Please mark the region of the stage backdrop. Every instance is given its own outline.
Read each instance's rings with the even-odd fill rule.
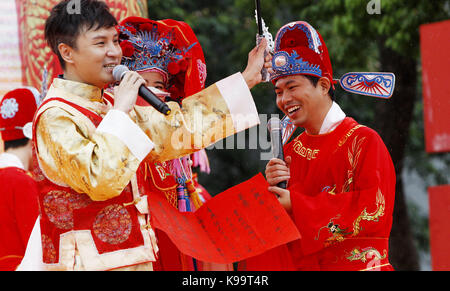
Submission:
[[[44,31],[45,21],[48,17],[53,6],[60,2],[60,0],[0,0],[0,100],[5,93],[20,86],[33,86],[41,92],[43,88],[42,83],[44,70],[48,69],[48,80],[47,84],[49,85],[54,77],[61,73],[57,58],[51,51],[50,47],[46,43],[44,39]],[[113,14],[119,21],[128,16],[147,16],[147,0],[104,0],[110,7]],[[78,0],[73,0],[75,9]],[[0,140],[0,149],[2,148]]]

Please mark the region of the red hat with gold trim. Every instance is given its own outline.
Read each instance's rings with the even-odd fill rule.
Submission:
[[[0,128],[1,136],[3,141],[8,141],[26,138],[32,139],[32,121],[40,100],[40,95],[37,89],[29,87],[15,89],[9,92],[3,97],[0,103]]]
[[[295,21],[287,24],[280,28],[275,39],[275,48],[272,63],[272,67],[274,71],[270,79],[275,85],[276,80],[285,76],[301,74],[328,78],[334,89],[333,73],[331,63],[326,45],[321,36],[310,24],[304,21]]]
[[[187,23],[170,19],[155,21],[149,19],[138,17],[128,17],[120,22],[118,28],[120,45],[123,51],[122,64],[126,65],[130,70],[139,72],[154,71],[161,73],[167,82],[169,87],[168,90],[171,94],[171,99],[179,101],[185,97],[192,95],[200,91],[204,88],[206,79],[206,67],[202,48],[192,29]]]

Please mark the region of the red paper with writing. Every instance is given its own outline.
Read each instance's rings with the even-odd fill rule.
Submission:
[[[160,229],[165,232],[180,251],[202,261],[218,263],[230,263],[242,260],[262,253],[272,248],[300,238],[300,234],[292,221],[272,193],[267,190],[268,185],[262,174],[258,175],[245,182],[231,188],[210,199],[194,213],[181,213],[169,204],[164,196],[153,192],[149,198],[149,205],[154,227]]]

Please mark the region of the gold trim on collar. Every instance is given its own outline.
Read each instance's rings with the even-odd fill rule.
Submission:
[[[103,91],[101,88],[87,84],[69,80],[59,78],[55,78],[52,85],[58,89],[62,89],[74,95],[87,99],[91,101],[96,101],[101,102],[103,99]]]

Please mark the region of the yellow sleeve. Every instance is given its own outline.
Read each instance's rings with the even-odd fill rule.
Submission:
[[[132,117],[138,125],[144,131],[154,144],[154,148],[148,155],[149,160],[165,161],[187,155],[211,145],[233,134],[259,124],[259,118],[250,92],[239,73],[216,83],[198,93],[184,99],[181,108],[176,102],[167,102],[172,111],[167,117],[150,107],[136,106]]]
[[[80,193],[86,193],[92,200],[99,201],[107,200],[120,195],[138,168],[140,161],[134,156],[123,142],[113,135],[96,131],[92,124],[81,114],[71,113],[59,107],[51,107],[42,113],[36,128],[36,141],[39,160],[42,170],[51,181],[59,185],[66,185]]]

